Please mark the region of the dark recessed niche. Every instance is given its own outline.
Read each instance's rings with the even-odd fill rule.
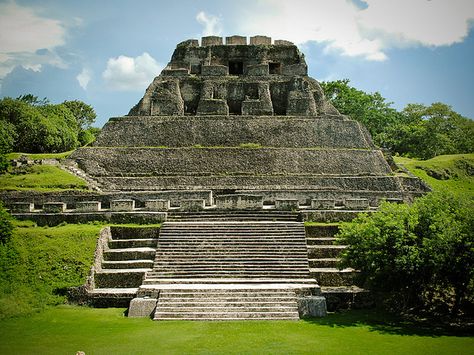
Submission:
[[[269,65],[269,74],[280,74],[281,72],[281,64],[279,63],[274,62],[270,62]]]
[[[229,61],[229,75],[242,75],[243,73],[243,62],[241,61]]]

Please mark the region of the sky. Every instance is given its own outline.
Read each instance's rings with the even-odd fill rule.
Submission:
[[[444,102],[464,116],[474,119],[474,0],[187,0],[100,0],[0,0],[0,97],[15,97],[30,93],[41,98],[46,97],[53,103],[77,99],[92,105],[98,114],[96,126],[101,127],[111,117],[124,115],[139,101],[147,87],[168,63],[176,44],[187,39],[211,35],[229,36],[234,35],[265,35],[294,42],[305,55],[310,76],[320,81],[349,79],[352,86],[367,92],[379,92],[400,111],[408,103],[430,104],[434,102]]]

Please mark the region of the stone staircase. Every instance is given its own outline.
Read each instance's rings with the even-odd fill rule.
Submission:
[[[109,234],[99,239],[99,246],[96,252],[96,260],[94,270],[94,287],[89,293],[93,303],[98,305],[109,302],[119,306],[128,305],[128,302],[135,296],[139,286],[142,285],[146,272],[152,270],[156,251],[159,229],[155,228],[133,228],[111,227]]]
[[[247,319],[299,319],[297,299],[299,295],[310,295],[318,292],[319,288],[314,279],[309,278],[308,260],[304,224],[295,222],[269,222],[207,221],[205,222],[165,222],[161,228],[153,270],[148,272],[138,294],[159,294],[153,318],[157,320],[186,319],[192,320]]]
[[[69,160],[68,159],[67,164],[62,164],[60,165],[61,169],[62,169],[78,177],[81,179],[85,180],[89,188],[90,189],[94,191],[101,192],[102,190],[98,181],[90,176],[91,175],[87,174],[82,170],[78,167],[77,163],[76,163]]]
[[[359,287],[357,283],[357,271],[352,268],[338,269],[339,254],[347,247],[344,245],[335,245],[336,240],[335,235],[338,230],[338,225],[317,225],[306,227],[306,238],[308,250],[308,258],[310,275],[317,280],[321,288],[321,294],[326,297],[328,310],[333,311],[342,308],[352,307],[358,303],[371,303],[370,296],[367,291]]]
[[[298,320],[299,318],[296,295],[294,291],[285,288],[277,289],[249,289],[244,288],[238,289],[209,288],[198,290],[183,289],[161,290],[153,320],[159,320],[185,319],[190,320],[241,320],[264,319],[279,319]]]

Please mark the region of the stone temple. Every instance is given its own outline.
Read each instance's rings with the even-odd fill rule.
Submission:
[[[87,285],[88,294],[97,304],[130,303],[129,316],[151,316],[155,319],[255,319],[263,318],[296,319],[300,316],[323,314],[325,305],[320,286],[333,287],[351,283],[344,278],[354,270],[338,271],[335,266],[336,257],[342,246],[332,245],[335,227],[305,228],[302,221],[338,221],[351,219],[360,211],[374,211],[381,201],[408,202],[428,189],[420,180],[403,172],[374,145],[368,131],[359,123],[339,113],[326,99],[318,82],[308,76],[304,55],[290,42],[262,36],[247,37],[235,36],[223,38],[211,36],[200,41],[192,39],[178,44],[166,68],[152,82],[139,102],[123,117],[111,118],[92,147],[81,148],[71,155],[71,168],[99,191],[84,196],[79,193],[52,197],[34,196],[36,204],[60,199],[72,210],[61,210],[62,218],[80,220],[101,214],[114,221],[140,216],[144,220],[165,221],[159,231],[137,229],[133,232],[117,227],[104,230],[99,240],[94,267]]]

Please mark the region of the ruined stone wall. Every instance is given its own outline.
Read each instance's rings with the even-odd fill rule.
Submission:
[[[194,175],[234,175],[238,174],[259,175],[299,175],[304,174],[311,175],[315,174],[360,175],[381,175],[390,174],[391,170],[380,151],[376,150],[335,149],[297,149],[283,148],[279,149],[269,148],[246,149],[240,148],[170,148],[166,149],[152,148],[97,148],[82,149],[73,153],[70,158],[78,160],[80,166],[91,175],[96,176]]]
[[[111,119],[104,127],[95,145],[111,147],[116,146],[156,147],[160,146],[169,147],[191,147],[196,145],[207,146],[228,146],[235,147],[247,143],[254,143],[266,147],[314,147],[337,148],[355,148],[370,149],[374,147],[370,139],[362,130],[358,122],[350,120],[342,120],[342,116],[314,118],[284,117],[261,117],[253,116],[245,117],[241,116],[228,119],[212,116],[203,117],[195,116],[178,117],[134,116]]]
[[[198,189],[212,189],[213,191],[226,190],[238,191],[245,190],[301,190],[320,189],[358,191],[362,190],[369,191],[402,191],[402,187],[398,178],[393,176],[354,176],[350,177],[332,176],[283,175],[279,176],[275,175],[257,176],[195,176],[173,176],[126,177],[103,177],[99,178],[107,185],[115,189],[131,190],[189,189],[190,187]]]

